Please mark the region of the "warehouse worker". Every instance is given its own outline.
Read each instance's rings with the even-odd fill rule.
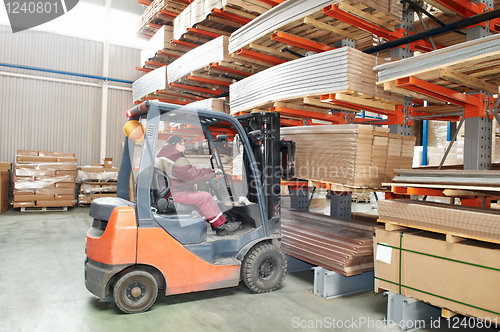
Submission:
[[[238,229],[240,222],[227,221],[211,194],[207,192],[199,191],[194,188],[194,184],[205,182],[212,178],[216,174],[222,174],[221,170],[214,171],[210,168],[197,168],[191,165],[188,159],[183,154],[186,148],[182,137],[178,135],[173,135],[167,140],[167,144],[160,149],[157,154],[157,158],[162,160],[163,171],[168,175],[171,181],[171,192],[175,203],[188,204],[195,204],[198,212],[202,214],[215,230],[218,235],[227,235]]]

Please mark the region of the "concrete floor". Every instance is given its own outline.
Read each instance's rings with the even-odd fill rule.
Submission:
[[[146,313],[131,315],[122,314],[111,301],[101,301],[86,290],[83,277],[85,234],[91,223],[87,208],[75,207],[66,212],[22,213],[12,210],[0,215],[0,331],[204,331],[272,331],[321,330],[315,321],[326,322],[322,330],[359,331],[398,331],[390,327],[373,328],[366,325],[356,328],[328,328],[333,319],[354,321],[369,320],[372,324],[383,319],[386,313],[386,298],[381,294],[375,295],[370,291],[340,298],[325,300],[311,293],[313,286],[313,273],[309,271],[288,274],[281,288],[276,292],[264,294],[253,294],[243,285],[233,288],[166,297],[160,294],[155,305]],[[432,331],[437,330],[429,328],[420,331]]]

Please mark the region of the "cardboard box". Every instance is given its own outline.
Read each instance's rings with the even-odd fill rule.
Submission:
[[[106,158],[104,159],[104,163],[103,167],[106,168],[111,168],[113,167],[112,162],[113,162],[113,158]]]
[[[0,213],[6,212],[8,210],[9,206],[9,200],[8,202],[9,196],[9,183],[10,173],[8,172],[1,172],[0,175]]]
[[[58,201],[64,200],[67,201],[73,200],[73,202],[75,198],[74,194],[65,195],[61,195],[57,194],[56,196],[55,194],[55,200]]]
[[[13,202],[13,206],[14,208],[29,207],[35,207],[35,202],[33,201],[31,202]]]
[[[75,202],[74,200],[53,200],[51,201],[36,201],[36,207],[65,207],[74,206]]]
[[[43,151],[39,151],[38,154],[40,156],[59,157],[65,157],[74,158],[76,154],[72,153],[61,152]]]
[[[38,156],[24,155],[17,155],[16,160],[19,163],[51,163],[58,162],[58,158],[56,157],[49,157],[41,156],[43,157]]]
[[[55,170],[43,169],[39,169],[25,168],[21,166],[23,165],[17,165],[14,174],[17,176],[27,176],[31,177],[48,176],[53,176],[57,175]]]
[[[34,201],[42,200],[46,201],[50,200],[54,200],[54,195],[38,194],[34,194],[30,195],[14,195],[14,202]]]
[[[38,156],[38,151],[26,150],[18,150],[18,155],[29,156]]]
[[[53,195],[74,195],[74,188],[52,188],[50,189],[37,189],[34,191],[38,194]]]
[[[8,172],[10,171],[12,167],[12,163],[8,162],[0,162],[0,172]]]
[[[390,232],[382,229],[377,229],[374,241],[375,292],[387,290],[407,296],[443,308],[465,315],[500,321],[500,289],[499,285],[500,275],[500,245],[470,240],[456,243],[449,243],[445,241],[445,235],[414,230],[407,231],[403,233],[395,231]]]

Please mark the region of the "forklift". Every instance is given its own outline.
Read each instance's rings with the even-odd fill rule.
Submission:
[[[237,286],[241,280],[253,292],[260,293],[273,291],[279,288],[285,277],[287,269],[286,257],[280,248],[281,230],[280,178],[294,176],[294,142],[280,140],[280,113],[254,113],[236,117],[220,112],[202,110],[151,100],[136,106],[127,112],[129,122],[137,124],[142,134],[129,135],[125,139],[117,187],[117,197],[99,198],[92,202],[89,214],[94,220],[86,235],[85,285],[90,292],[102,299],[112,295],[117,307],[125,313],[139,313],[147,310],[155,303],[159,289],[167,295],[179,294]],[[230,235],[218,236],[196,209],[196,205],[176,203],[170,192],[171,180],[161,168],[161,163],[156,156],[158,151],[174,133],[188,140],[188,150],[185,154],[194,166],[219,169],[221,174],[196,184],[197,190],[210,192],[227,220],[241,222],[240,228]],[[228,148],[228,139],[233,143],[232,149]],[[218,149],[229,154],[223,156]]]

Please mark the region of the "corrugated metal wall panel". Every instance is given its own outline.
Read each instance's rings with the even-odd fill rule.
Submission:
[[[109,76],[113,78],[118,78],[130,81],[134,81],[138,79],[142,76],[142,72],[135,70],[136,66],[140,66],[140,56],[141,50],[120,46],[114,45],[110,45],[110,53],[109,72]]]
[[[105,5],[105,0],[79,0],[82,2],[92,3],[93,4],[103,6]],[[117,1],[121,1],[119,0],[114,0]]]
[[[120,165],[122,152],[122,143],[124,140],[124,136],[123,127],[128,119],[125,112],[134,106],[132,99],[132,91],[126,91],[113,89],[109,89],[108,102],[108,114],[107,121],[108,123],[107,127],[106,156],[113,158],[113,165],[118,166]]]
[[[0,100],[2,100],[1,111],[2,119],[0,127],[0,140],[3,144],[0,153],[0,161],[13,161],[19,149],[70,152],[74,152],[78,160],[79,165],[90,164],[99,159],[99,151],[101,92],[101,88],[71,84],[36,80],[23,78],[0,76]]]
[[[111,3],[111,8],[114,9],[142,15],[146,7],[144,6],[139,4],[137,0],[112,0]]]

